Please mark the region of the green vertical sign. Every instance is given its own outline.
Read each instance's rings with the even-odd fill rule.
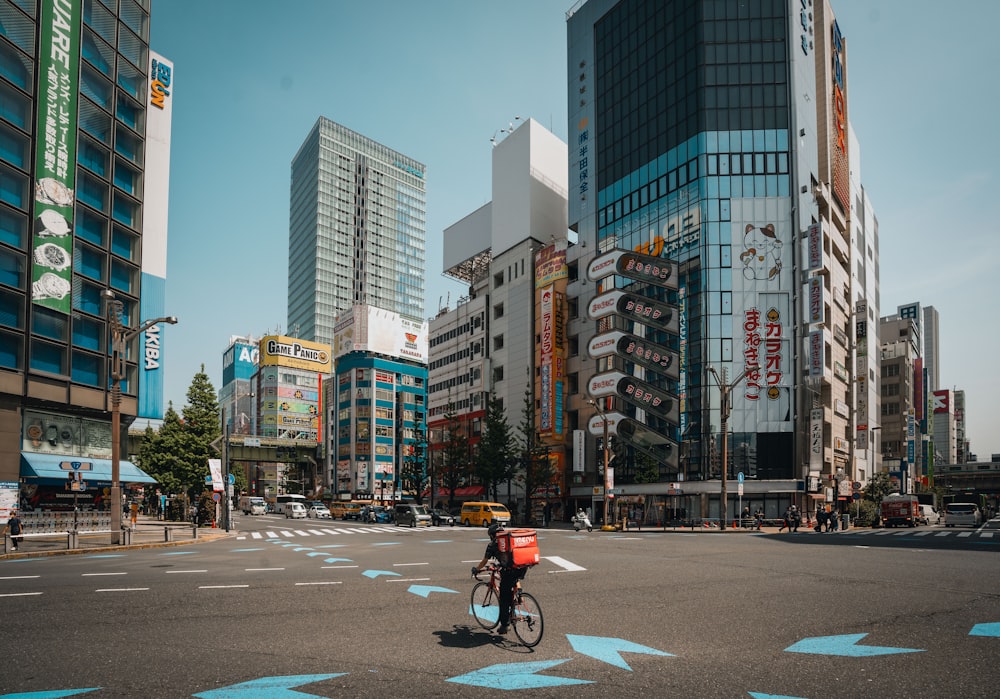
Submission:
[[[71,308],[74,210],[81,3],[77,0],[41,0],[40,29],[34,196],[34,232],[32,244],[32,303],[70,314]]]

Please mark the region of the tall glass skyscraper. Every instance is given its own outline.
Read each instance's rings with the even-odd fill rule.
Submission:
[[[426,223],[425,165],[321,116],[292,160],[291,177],[288,277],[288,335],[332,345],[336,316],[351,310],[355,304],[368,304],[415,320],[424,318],[424,274]]]
[[[569,222],[583,244],[569,254],[581,271],[597,256],[616,249],[662,257],[676,265],[678,290],[667,292],[610,272],[581,289],[579,308],[611,290],[672,306],[679,322],[675,333],[616,314],[589,321],[591,333],[629,332],[673,354],[675,377],[619,353],[580,361],[579,384],[603,399],[602,384],[623,373],[666,393],[679,407],[675,419],[663,420],[653,411],[641,409],[632,394],[607,396],[605,411],[642,424],[671,443],[670,457],[657,464],[655,485],[648,466],[626,454],[615,463],[615,486],[630,484],[626,494],[666,494],[670,485],[685,481],[683,510],[704,517],[720,517],[719,479],[742,476],[748,481],[744,503],[776,517],[788,503],[810,508],[843,496],[838,487],[868,477],[852,465],[856,432],[868,428],[853,376],[869,377],[865,356],[853,347],[865,337],[853,321],[879,316],[851,262],[862,258],[868,234],[856,212],[869,210],[857,170],[848,168],[848,154],[855,155],[847,117],[846,44],[826,0],[590,0],[571,9],[568,20]],[[730,386],[731,414],[724,408],[715,375]],[[728,445],[720,438],[727,425]]]

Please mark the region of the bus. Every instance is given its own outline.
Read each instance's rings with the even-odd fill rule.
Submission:
[[[275,497],[275,514],[285,515],[285,506],[291,502],[301,502],[305,508],[306,498],[300,494],[282,494]]]

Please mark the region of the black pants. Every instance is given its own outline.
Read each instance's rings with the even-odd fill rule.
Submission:
[[[524,578],[526,570],[514,568],[505,568],[501,570],[500,576],[499,589],[500,593],[499,600],[499,622],[501,626],[506,626],[509,622],[511,610],[513,606],[513,600],[514,590],[518,581]]]

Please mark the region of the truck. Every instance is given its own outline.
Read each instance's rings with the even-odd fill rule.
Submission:
[[[883,526],[887,527],[904,526],[914,527],[918,524],[921,514],[919,500],[915,495],[904,495],[896,493],[885,496],[882,500],[880,507],[880,514]]]
[[[239,508],[245,515],[261,515],[265,514],[266,508],[266,504],[263,497],[255,496],[249,496],[245,495],[240,497]]]

